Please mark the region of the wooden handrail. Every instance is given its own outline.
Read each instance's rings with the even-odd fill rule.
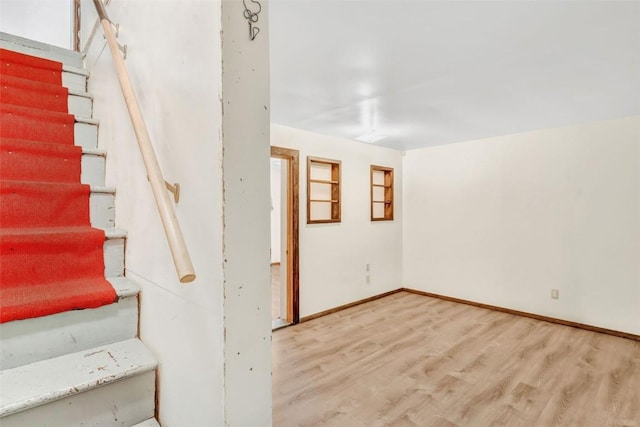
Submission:
[[[80,29],[81,17],[80,13],[81,9],[80,4],[80,0],[74,0],[73,3],[73,36],[72,34],[73,40],[73,50],[80,53]]]
[[[166,181],[163,177],[144,119],[123,59],[120,54],[120,50],[113,31],[112,24],[106,12],[104,5],[101,0],[93,0],[108,44],[114,61],[118,78],[128,110],[156,203],[169,245],[180,282],[184,283],[193,281],[196,276],[182,233],[165,186]]]

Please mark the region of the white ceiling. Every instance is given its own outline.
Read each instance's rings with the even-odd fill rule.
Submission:
[[[640,114],[640,1],[506,1],[304,0],[270,0],[269,16],[271,47],[271,103],[272,122],[329,135],[353,138],[371,130],[388,137],[375,144],[404,150],[597,120]]]

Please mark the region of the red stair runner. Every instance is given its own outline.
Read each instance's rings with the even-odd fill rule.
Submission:
[[[0,80],[3,91],[2,93],[3,103],[28,107],[34,105],[38,105],[40,109],[67,113],[68,88],[58,85],[44,83],[22,78],[6,75],[1,75]]]
[[[46,182],[63,182],[76,183],[80,181],[81,172],[80,165],[82,150],[80,146],[50,143],[6,138],[2,138],[0,145],[0,170],[2,175],[10,177],[14,180],[25,181],[32,177],[35,170],[39,175],[39,179]]]
[[[0,49],[1,74],[11,76],[32,80],[44,83],[49,83],[58,85],[62,85],[62,64],[57,62],[35,57],[4,49]]]
[[[36,108],[32,108],[5,104],[4,95],[2,92],[2,102],[0,105],[0,136],[8,138],[23,139],[44,142],[74,145],[74,126],[75,120],[74,116],[66,113],[54,112]]]
[[[95,308],[115,301],[116,295],[112,287],[104,278],[104,231],[90,227],[89,212],[89,187],[80,183],[80,166],[81,148],[74,145],[74,117],[67,113],[67,89],[61,86],[62,64],[0,48],[0,314],[0,322],[43,316],[74,309]]]

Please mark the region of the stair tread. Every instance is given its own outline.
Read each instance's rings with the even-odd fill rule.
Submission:
[[[118,299],[130,297],[137,295],[140,291],[140,286],[136,283],[126,277],[106,277],[107,281],[110,282],[116,292]]]
[[[89,76],[89,72],[86,69],[72,66],[63,63],[62,70],[64,72],[72,73],[74,74],[78,74],[82,76],[87,77]]]
[[[110,227],[112,228],[102,228],[103,231],[104,229],[105,234],[105,238],[106,240],[113,239],[117,239],[126,238],[127,234],[126,230],[114,227]]]
[[[4,179],[0,179],[0,181],[5,186],[11,185],[16,186],[35,187],[39,186],[48,187],[61,187],[66,188],[89,187],[91,193],[100,193],[115,194],[116,188],[112,186],[100,186],[71,182],[61,182],[39,181],[20,180]]]
[[[69,87],[68,91],[68,95],[71,96],[76,96],[90,99],[92,100],[93,99],[93,95],[92,94],[88,92],[71,89]]]
[[[157,367],[157,360],[141,341],[137,339],[123,341],[14,368],[0,371],[0,417],[19,412],[117,381],[121,379],[151,371]]]
[[[131,427],[161,427],[157,420],[155,418],[151,418],[151,419],[146,420]]]
[[[99,186],[91,185],[90,188],[91,193],[100,193],[115,194],[116,190],[116,188],[112,186]]]
[[[140,289],[137,283],[125,277],[106,277],[116,293],[115,302],[93,309],[73,310],[32,318],[0,324],[0,335],[3,339],[0,348],[0,370],[12,368],[112,343],[137,337],[137,299]]]
[[[55,227],[44,227],[36,228],[32,227],[20,228],[4,228],[0,229],[0,234],[4,239],[8,239],[12,237],[19,238],[23,236],[52,236],[60,239],[68,234],[74,233],[79,234],[88,233],[92,233],[94,228],[88,225],[83,225],[81,226]],[[103,230],[106,234],[108,230],[104,229]]]
[[[57,186],[65,188],[88,187],[92,187],[85,184],[74,182],[62,182],[40,181],[23,180],[7,179],[0,179],[0,183],[1,183],[5,186],[23,186],[27,187],[42,186],[46,187],[50,186],[55,187]]]
[[[2,103],[0,107],[3,113],[14,114],[32,119],[41,120],[47,122],[69,123],[73,121],[73,116],[66,112],[60,112],[43,110],[39,108],[35,108],[24,106]]]
[[[3,32],[0,32],[0,47],[25,54],[44,58],[50,60],[62,62],[63,66],[67,66],[73,68],[82,66],[82,57],[80,53],[71,50],[45,43],[26,38]]]
[[[78,149],[85,150],[80,147],[75,145],[67,146],[56,143],[49,142],[43,141],[36,141],[22,138],[0,137],[0,145],[9,146],[28,146],[40,148],[40,150],[53,151],[63,151],[78,150]]]
[[[3,74],[0,78],[2,85],[2,89],[5,90],[11,88],[35,91],[46,94],[67,95],[69,91],[66,87],[56,84],[27,79],[16,76],[8,75]]]
[[[106,157],[107,153],[106,150],[82,147],[82,154],[89,155]]]
[[[99,125],[99,120],[98,120],[88,117],[74,116],[77,123],[82,123],[92,125]]]
[[[6,241],[20,239],[31,236],[38,237],[45,239],[52,237],[57,238],[59,242],[64,239],[70,234],[85,234],[92,233],[94,229],[102,230],[105,234],[105,240],[126,238],[127,234],[126,230],[114,227],[105,228],[86,226],[72,226],[68,227],[15,228],[11,229],[7,228],[0,229],[0,236]]]
[[[133,281],[125,277],[106,277],[106,279],[111,285],[114,289],[117,297],[119,299],[137,295],[140,290],[140,286]],[[77,279],[80,281],[81,279]]]
[[[45,110],[38,108],[34,108],[26,106],[3,103],[2,102],[1,109],[8,114],[14,114],[32,119],[36,119],[46,121],[65,123],[73,121],[77,123],[82,123],[92,125],[99,125],[99,120],[89,117],[78,116],[64,112]]]

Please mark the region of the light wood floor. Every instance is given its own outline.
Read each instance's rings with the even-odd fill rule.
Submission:
[[[273,426],[474,426],[594,426],[640,426],[640,342],[624,339],[403,292],[298,325],[273,332]]]

